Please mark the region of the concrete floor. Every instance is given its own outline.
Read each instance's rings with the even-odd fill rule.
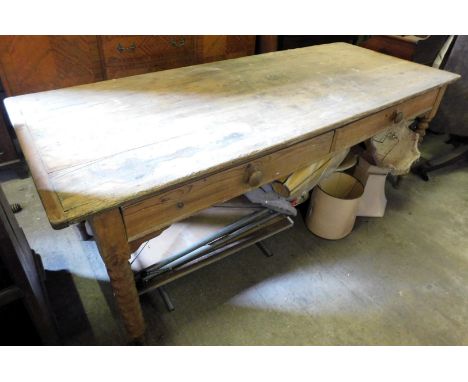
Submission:
[[[384,218],[359,218],[352,235],[338,241],[327,241],[311,235],[298,217],[294,228],[264,242],[276,254],[271,258],[264,257],[255,246],[166,286],[177,309],[171,313],[167,312],[157,292],[142,296],[142,304],[148,325],[147,344],[157,345],[468,345],[468,166],[461,164],[435,172],[430,182],[424,182],[412,175],[406,176],[397,190],[387,184],[388,207]],[[64,344],[126,344],[125,335],[117,314],[105,270],[93,242],[82,242],[73,228],[57,231],[51,229],[31,180],[8,179],[4,173],[2,186],[10,202],[20,202],[25,210],[16,215],[33,248],[42,255],[48,278],[48,287]],[[423,147],[426,157],[442,148],[447,150],[440,136],[429,136]]]

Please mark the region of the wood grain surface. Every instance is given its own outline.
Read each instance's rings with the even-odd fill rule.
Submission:
[[[31,166],[34,179],[43,185],[39,192],[60,203],[45,207],[52,225],[58,228],[96,213],[130,201],[164,192],[176,186],[237,165],[347,124],[456,80],[458,75],[412,63],[344,43],[336,43],[271,53],[141,75],[58,90],[9,98],[5,102],[16,130],[27,130],[27,134],[19,134],[22,147],[31,154],[26,157]]]
[[[10,95],[16,95],[59,88],[104,80],[102,71],[99,52],[95,36],[25,36],[0,36],[0,76],[6,91]]]
[[[204,177],[198,180],[187,183],[180,187],[123,207],[122,212],[129,240],[135,240],[141,237],[157,231],[176,221],[183,219],[216,203],[225,202],[254,188],[246,180],[247,169],[248,165],[239,165],[218,173]],[[259,186],[289,174],[307,164],[325,156],[329,153],[333,137],[333,132],[329,132],[281,150],[252,161],[248,164],[255,167],[260,172]]]

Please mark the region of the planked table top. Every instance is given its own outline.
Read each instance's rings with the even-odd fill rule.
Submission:
[[[57,229],[81,220],[95,213],[141,197],[158,193],[182,183],[220,170],[333,129],[457,79],[458,75],[402,60],[344,43],[335,43],[234,59],[163,71],[62,89],[7,98],[5,104],[25,155],[51,224]]]

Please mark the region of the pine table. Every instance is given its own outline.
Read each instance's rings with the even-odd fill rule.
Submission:
[[[156,236],[168,226],[215,204],[229,200],[254,188],[282,177],[334,151],[339,151],[370,138],[403,119],[418,119],[417,132],[422,136],[436,112],[447,85],[460,77],[455,74],[417,64],[344,43],[335,43],[270,53],[187,67],[8,98],[5,103],[50,223],[56,230],[85,220],[91,224],[100,253],[107,269],[118,307],[130,338],[142,338],[145,326],[129,258],[141,243]]]

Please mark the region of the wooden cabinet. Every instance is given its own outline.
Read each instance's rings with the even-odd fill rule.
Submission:
[[[7,95],[17,95],[48,90],[104,80],[96,36],[1,36],[0,41],[0,75]]]
[[[110,79],[191,65],[244,56],[253,54],[255,49],[255,36],[173,36],[166,35],[162,36],[99,36],[103,62],[103,66],[106,78]]]
[[[0,76],[7,94],[11,96],[60,88],[150,72],[255,54],[255,36],[180,36],[158,35],[156,36],[0,36]]]
[[[236,58],[244,56],[253,55],[255,52],[255,46],[256,36],[237,36],[233,35],[215,36],[212,35],[208,36],[199,36],[197,40],[198,44],[197,46],[198,58],[197,63],[211,62],[220,60]]]
[[[196,63],[196,55],[195,53],[196,39],[192,36],[100,36],[101,49],[105,74],[108,79],[116,78],[185,66]]]

